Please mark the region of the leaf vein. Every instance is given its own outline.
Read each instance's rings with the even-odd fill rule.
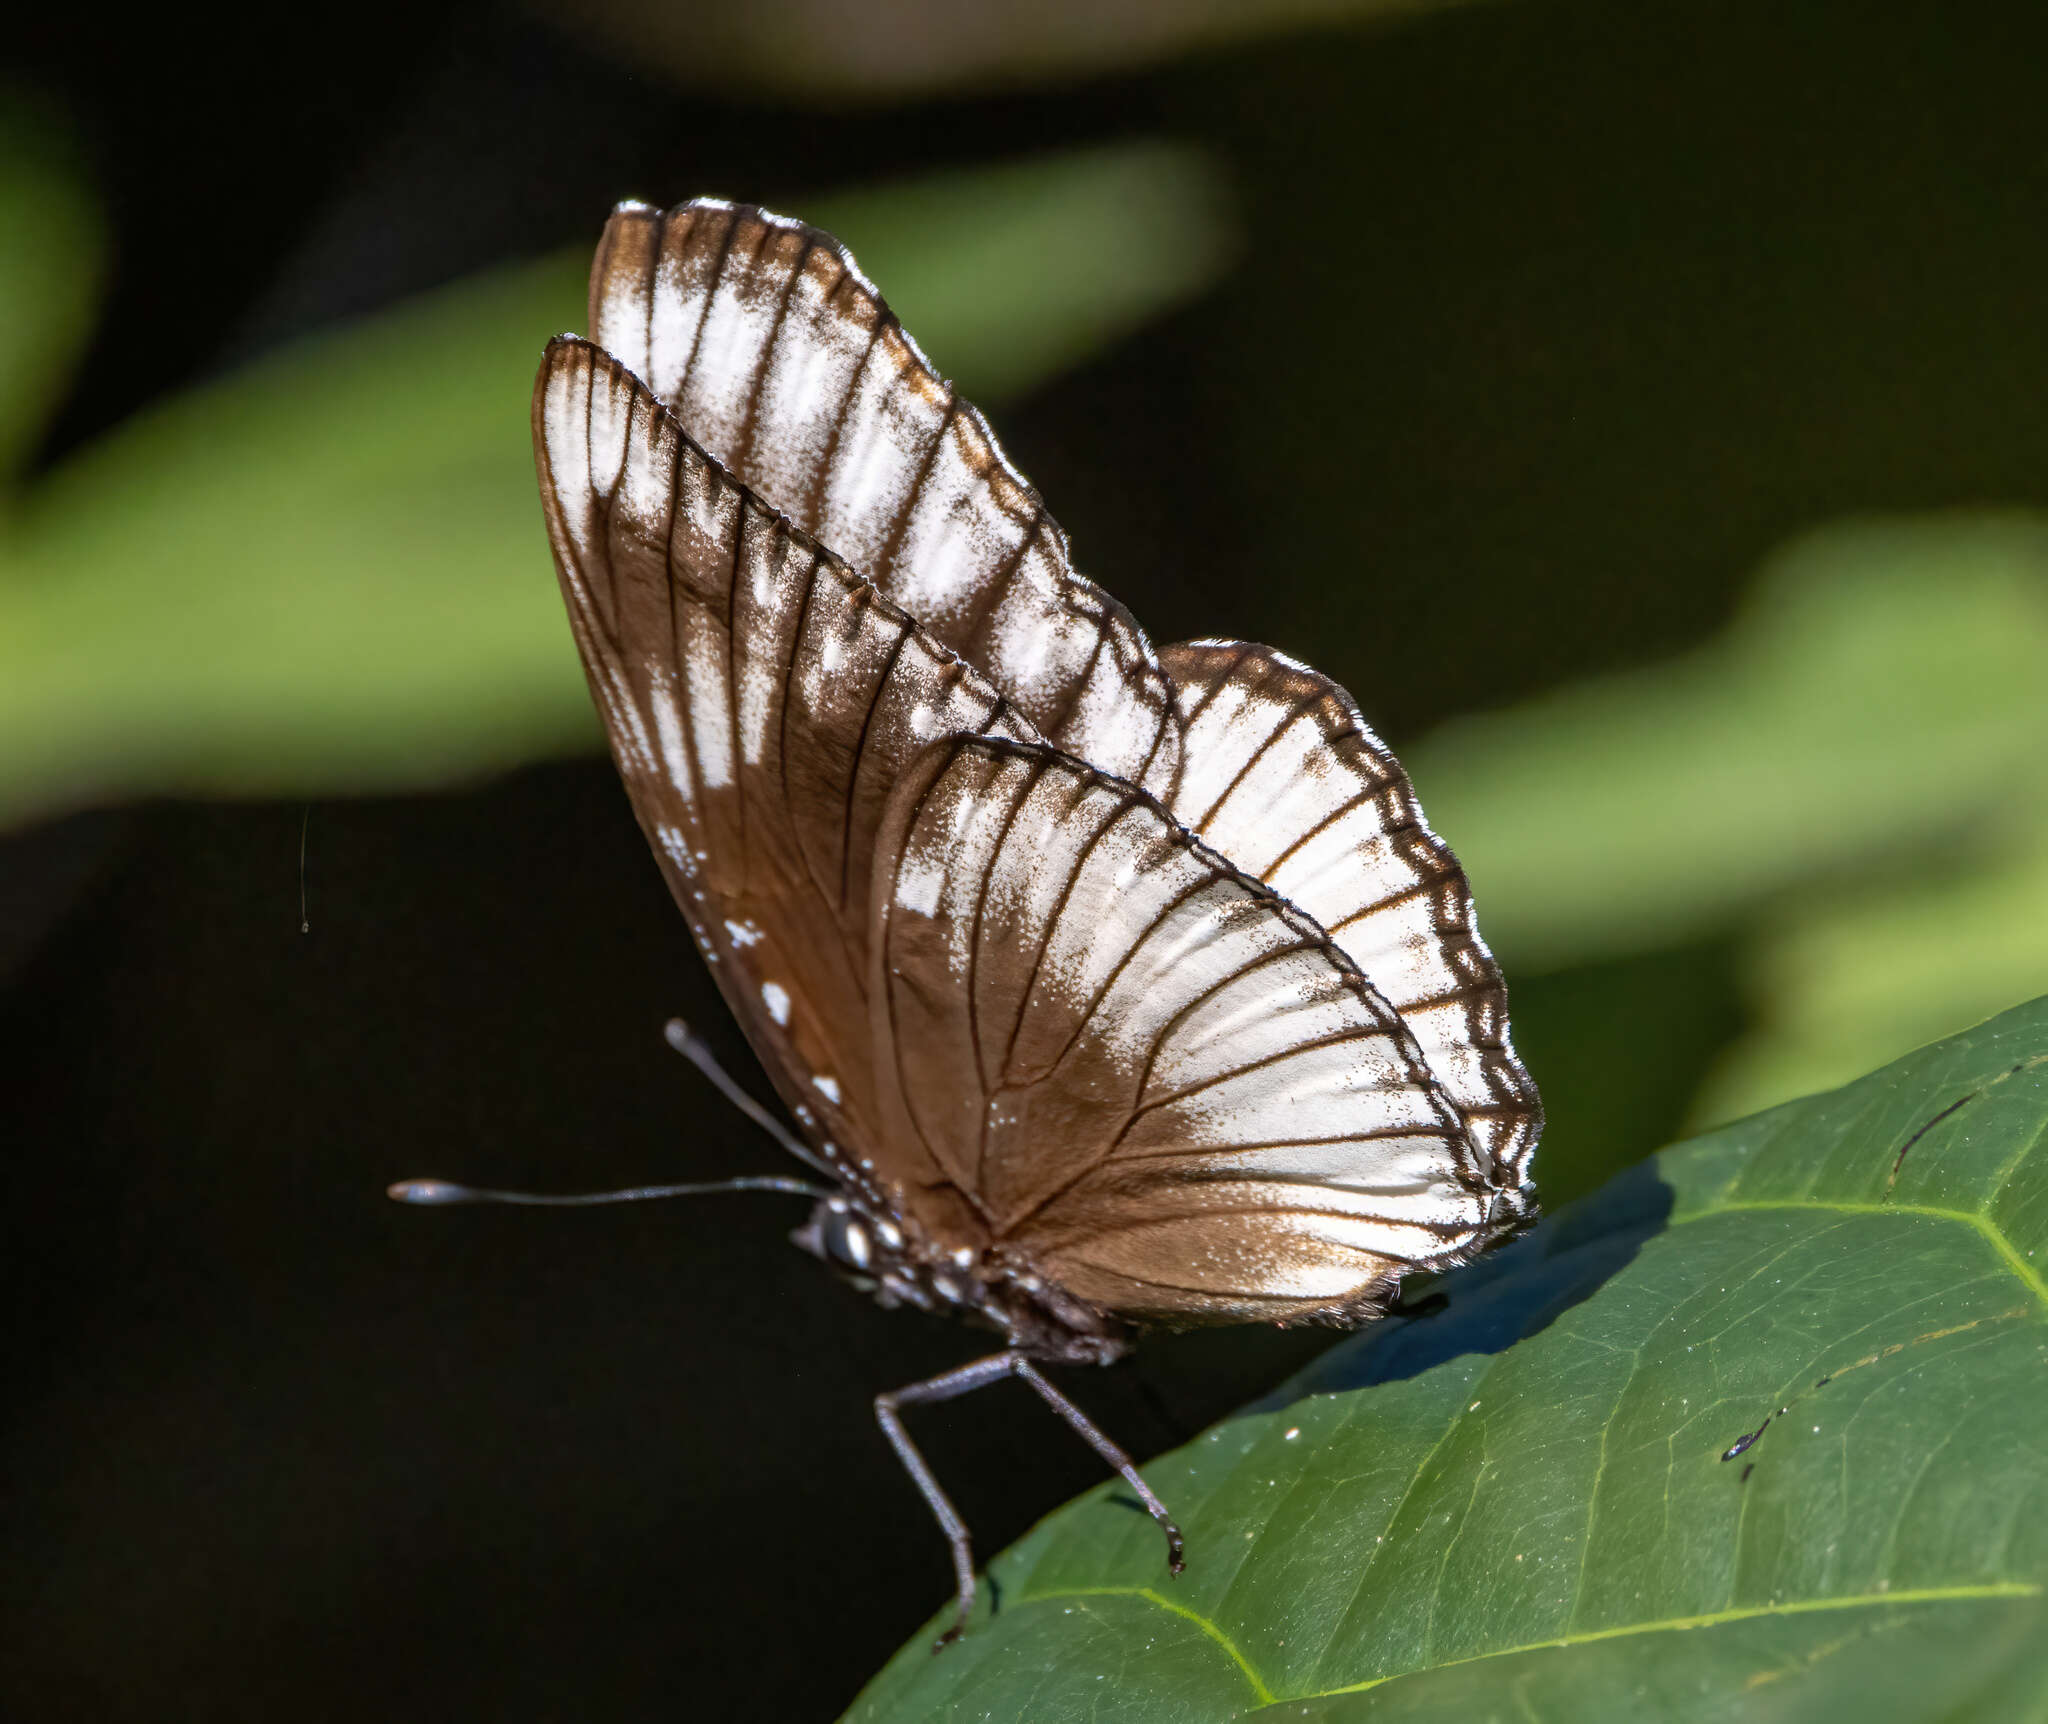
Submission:
[[[2048,1282],[2024,1259],[2002,1230],[1980,1213],[1937,1206],[1800,1198],[1722,1201],[1688,1214],[1672,1216],[1668,1225],[1674,1228],[1730,1213],[1756,1211],[1815,1211],[1851,1214],[1920,1216],[1958,1222],[1975,1230],[1991,1244],[2013,1274],[2048,1309]]]
[[[1681,1632],[1767,1617],[1810,1614],[1848,1609],[2042,1596],[2043,1587],[2035,1583],[2014,1581],[1889,1591],[1734,1607],[1690,1617],[1676,1617],[1568,1633],[1559,1636],[1384,1675],[1340,1687],[1287,1697],[1295,1702],[1366,1691],[1404,1677],[1523,1654],[1663,1632]]]

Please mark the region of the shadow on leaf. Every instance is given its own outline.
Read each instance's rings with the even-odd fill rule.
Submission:
[[[1416,1316],[1393,1315],[1333,1348],[1244,1412],[1270,1414],[1308,1395],[1341,1392],[1414,1377],[1460,1354],[1496,1354],[1543,1330],[1566,1311],[1583,1302],[1634,1259],[1645,1242],[1665,1228],[1675,1196],[1652,1162],[1626,1170],[1595,1194],[1540,1223],[1529,1235],[1475,1263],[1417,1288],[1429,1307]]]

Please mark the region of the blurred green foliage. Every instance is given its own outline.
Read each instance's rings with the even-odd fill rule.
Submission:
[[[1473,877],[1490,939],[1526,970],[1654,947],[1722,927],[1781,889],[1871,863],[1907,844],[1951,849],[1958,831],[2047,786],[2048,527],[2027,517],[1847,523],[1794,544],[1761,571],[1745,608],[1722,637],[1680,660],[1562,690],[1519,707],[1452,724],[1409,755],[1434,823],[1450,835]]]
[[[105,238],[97,206],[72,166],[58,130],[25,98],[0,99],[0,286],[0,481],[16,472],[60,396],[69,373],[92,330],[103,276]]]
[[[1547,1118],[1533,1169],[1546,1213],[1593,1192],[1620,1170],[1675,1135],[1695,1110],[1698,1085],[1717,1057],[1750,1027],[1752,1015],[1741,980],[1739,943],[1727,934],[1673,948],[1599,960],[1530,976],[1509,964],[1513,1034],[1518,1051],[1539,1082]]]
[[[1755,1027],[1721,1062],[1689,1112],[1706,1124],[1845,1081],[1885,1060],[2048,989],[2048,846],[2041,838],[2048,768],[2048,522],[2012,513],[1847,522],[1794,543],[1763,569],[1742,612],[1721,637],[1680,660],[1580,685],[1447,727],[1408,754],[1426,805],[1471,872],[1486,934],[1543,1013],[1553,997],[1542,972],[1732,937]],[[1653,1076],[1665,1045],[1637,1034],[1644,1070],[1585,1075],[1626,1097]],[[1612,1163],[1580,1141],[1562,1152],[1590,1163],[1560,1194],[1574,1194]],[[1657,965],[1658,993],[1705,984],[1683,965]],[[1646,1022],[1686,1018],[1684,1002],[1665,1000]],[[1634,1158],[1652,1145],[1609,1140],[1607,1154]]]
[[[1841,893],[1803,892],[1773,914],[1753,938],[1749,967],[1760,1023],[1727,1054],[1700,1094],[1693,1113],[1704,1122],[1730,1119],[1782,1098],[1841,1082],[1869,1066],[1872,1049],[1910,1048],[2048,987],[2048,820],[2044,820],[2038,786],[2019,781],[2009,821],[1979,844],[1928,861],[1923,872]]]
[[[425,787],[599,744],[539,527],[527,425],[532,369],[548,335],[583,323],[587,248],[475,279],[284,351],[142,414],[32,487],[0,541],[0,822],[90,802],[153,793],[318,794]],[[1206,286],[1225,264],[1230,238],[1223,202],[1202,159],[1159,145],[1133,145],[847,193],[806,212],[852,243],[936,361],[975,396],[999,400],[1047,377]],[[79,338],[75,312],[94,273],[83,198],[47,177],[24,181],[36,260],[1,277],[0,323],[16,341],[14,424],[35,424]]]

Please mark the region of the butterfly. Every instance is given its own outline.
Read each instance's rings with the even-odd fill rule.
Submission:
[[[844,248],[825,233],[753,207],[703,199],[668,211],[626,203],[611,216],[592,268],[589,336],[548,345],[532,401],[539,490],[573,634],[631,803],[704,958],[798,1128],[792,1147],[828,1179],[796,1241],[888,1305],[959,1314],[1003,1337],[991,1357],[876,1399],[878,1419],[951,1544],[957,1582],[952,1638],[968,1620],[976,1585],[966,1528],[904,1429],[899,1410],[1019,1376],[1123,1474],[1164,1529],[1176,1573],[1183,1539],[1127,1458],[1039,1369],[1117,1359],[1147,1326],[1255,1322],[1359,1325],[1382,1313],[1404,1275],[1459,1263],[1529,1221],[1540,1100],[1511,1046],[1502,976],[1477,931],[1465,874],[1424,819],[1406,774],[1337,684],[1269,647],[1212,639],[1155,649],[1128,610],[1074,568],[1066,537],[973,408],[940,377]]]

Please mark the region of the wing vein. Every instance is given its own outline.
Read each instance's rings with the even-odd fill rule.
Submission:
[[[1186,823],[1198,832],[1208,827],[1223,806],[1270,751],[1284,731],[1322,698],[1321,690],[1312,689],[1298,697],[1282,718],[1273,724],[1240,766],[1230,781],[1198,820]]]
[[[1298,1042],[1223,1072],[1217,1073],[1140,1103],[1132,1111],[1125,1129],[1147,1114],[1248,1074],[1273,1067],[1304,1054],[1353,1042],[1395,1038],[1387,1025],[1356,1025],[1315,1039]]]
[[[995,869],[990,865],[981,869],[969,939],[966,995],[971,1041],[976,1061],[976,1070],[986,1097],[1001,1088],[1029,996],[1028,988],[1019,998],[1018,1017],[1007,1040],[1003,1063],[992,1075],[981,1034],[979,976],[981,951],[989,888]],[[1034,760],[1021,787],[1015,793],[991,852],[992,859],[1000,856],[1022,808],[1045,770],[1044,761]],[[976,1173],[978,1183],[986,1150],[988,1117],[984,1104],[979,1132]]]
[[[726,223],[719,244],[718,252],[707,281],[689,351],[677,377],[675,393],[678,402],[684,399],[689,384],[694,375],[709,315],[722,282],[739,222],[735,219]],[[652,369],[652,352],[650,346],[650,369]],[[649,387],[654,388],[654,381],[649,379]]]
[[[906,489],[882,544],[875,554],[874,566],[869,572],[871,579],[893,565],[903,540],[946,439],[951,432],[961,405],[957,395],[949,391],[947,403],[937,430],[919,462],[915,477]]]
[[[1007,1080],[1015,1057],[1016,1044],[1042,972],[1045,956],[1068,908],[1077,883],[1094,851],[1130,808],[1138,805],[1138,794],[1126,787],[1124,795],[1092,834],[1074,860],[1041,929],[1038,946],[1027,980],[1019,995],[1018,1015],[1005,1050],[1003,1074]],[[1099,991],[1050,1065],[1057,1066],[1100,1004],[1103,992]],[[1089,778],[1078,779],[1068,810],[1078,805],[1091,786]],[[1107,989],[1131,958],[1128,950],[1102,986]]]
[[[736,472],[747,471],[751,459],[762,395],[774,363],[775,350],[788,315],[790,303],[816,242],[805,238],[778,298],[777,307],[747,391],[741,424],[736,434],[729,466]]]
[[[1251,648],[1240,646],[1234,651],[1228,651],[1229,670],[1209,683],[1192,706],[1183,713],[1184,721],[1190,725],[1204,713],[1220,694],[1231,678],[1250,656]],[[1199,649],[1204,652],[1222,652],[1228,649],[1212,647]]]
[[[889,681],[911,637],[912,626],[905,620],[897,622],[897,639],[890,649],[869,698],[852,753],[851,766],[844,793],[840,878],[837,906],[842,915],[847,911],[847,896],[850,880],[856,796],[863,761],[875,714],[888,690]]]
[[[642,380],[653,389],[654,330],[660,270],[666,247],[671,213],[665,209],[657,212],[653,240],[646,271],[646,308],[643,352],[649,376]],[[592,333],[597,335],[597,319],[592,318]],[[606,238],[609,243],[610,229],[609,223]]]
[[[831,429],[812,476],[805,518],[822,526],[825,497],[837,466],[847,420],[890,320],[887,316],[878,316],[860,360],[851,370],[846,388],[832,421]],[[856,280],[851,270],[846,270],[833,292],[833,298]]]

